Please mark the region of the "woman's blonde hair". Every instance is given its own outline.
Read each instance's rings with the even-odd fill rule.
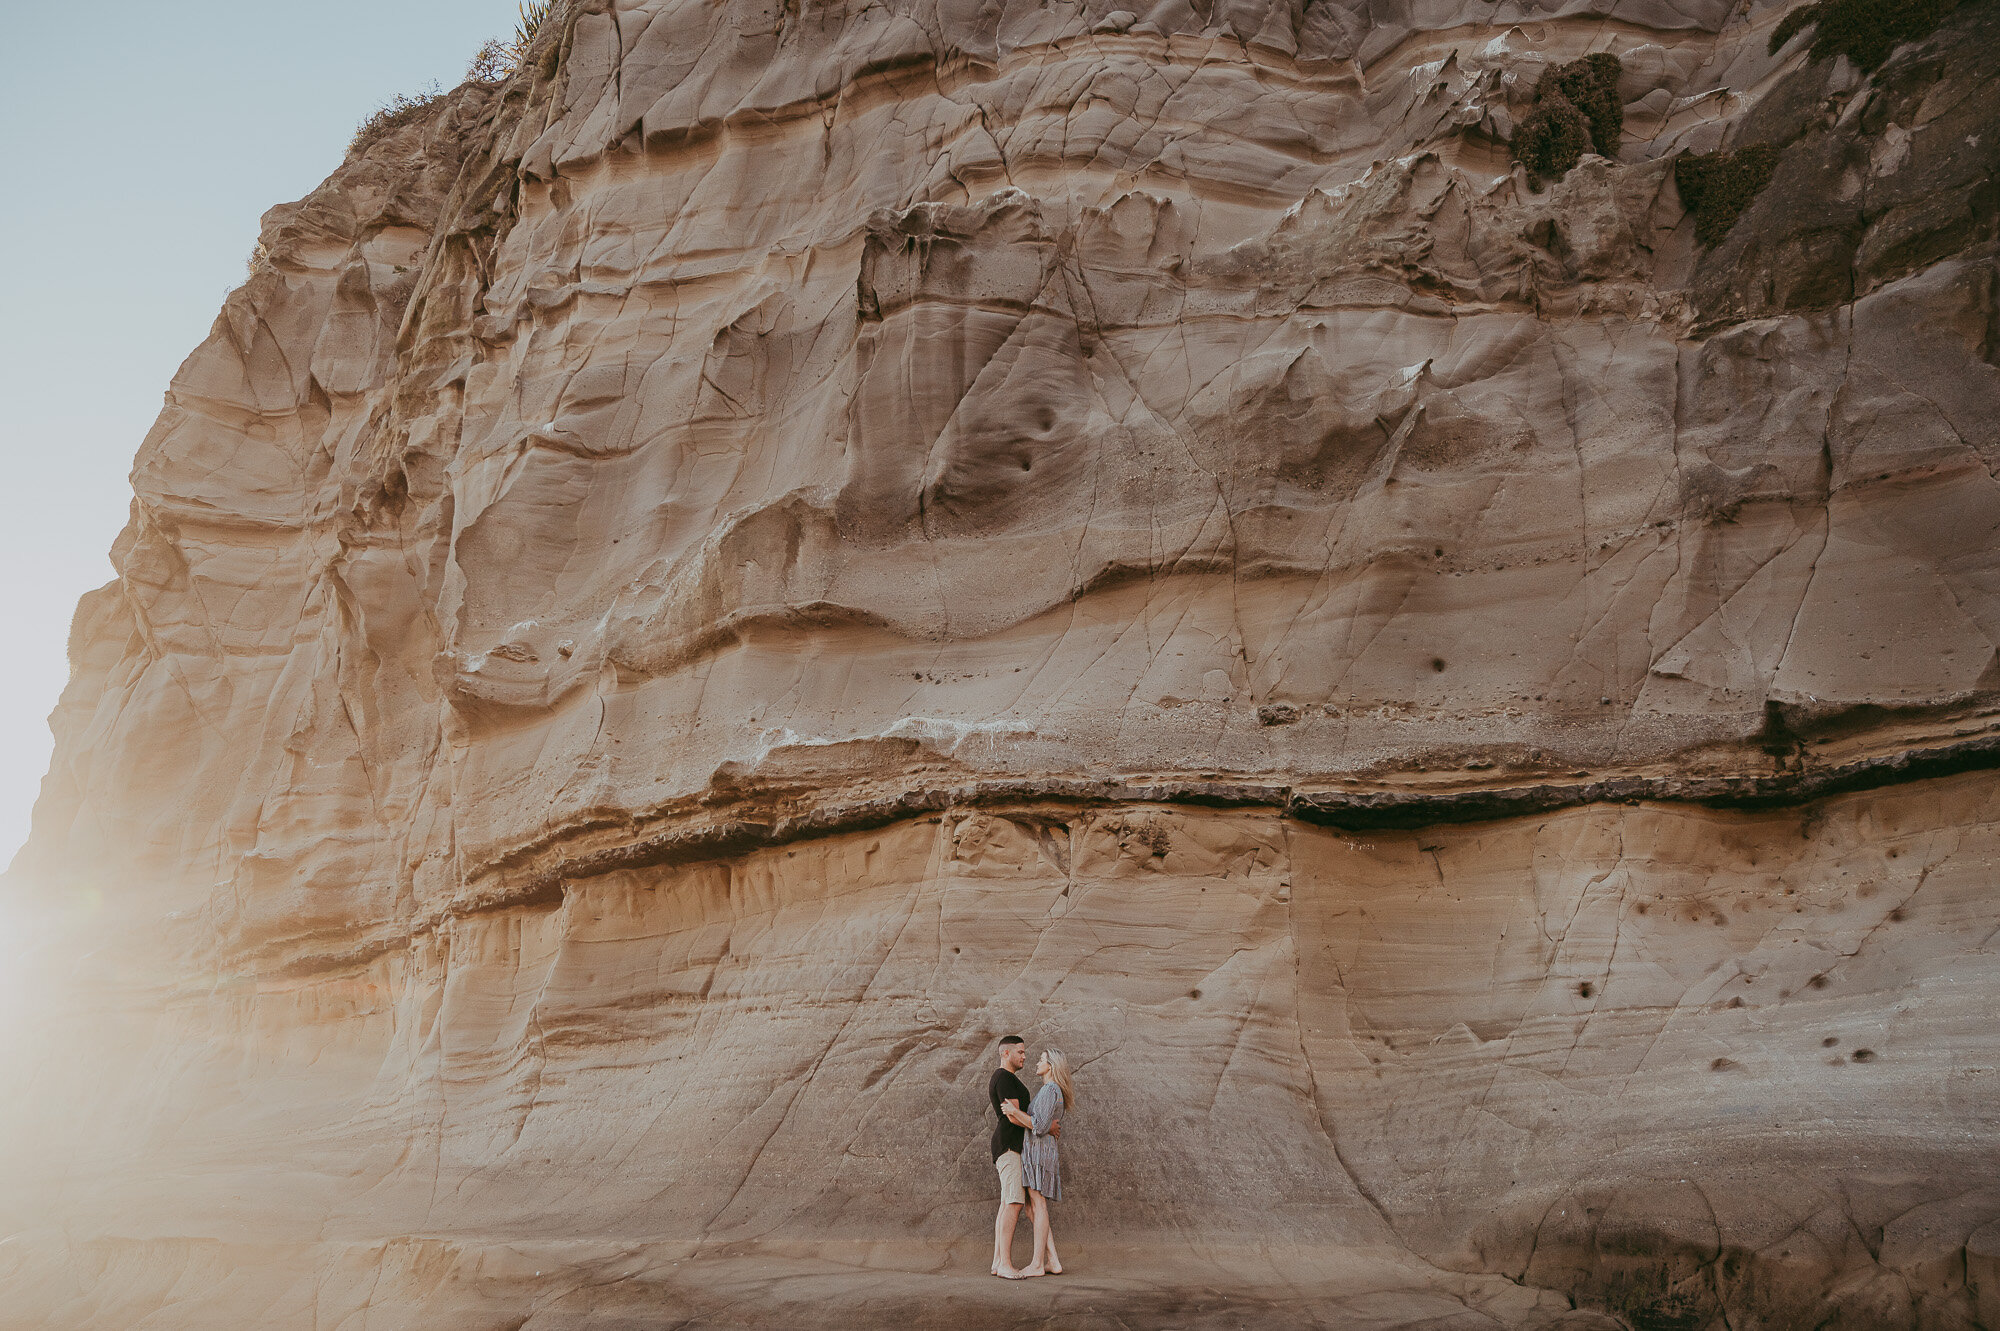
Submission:
[[[1044,1055],[1049,1065],[1049,1079],[1054,1081],[1061,1090],[1065,1109],[1072,1107],[1076,1098],[1073,1088],[1069,1060],[1061,1050],[1051,1048],[1044,1051]]]

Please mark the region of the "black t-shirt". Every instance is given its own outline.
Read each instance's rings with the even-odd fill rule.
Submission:
[[[1023,1147],[1025,1130],[1001,1114],[1001,1101],[1011,1099],[1015,1100],[1019,1109],[1026,1113],[1031,1101],[1027,1088],[1013,1072],[1002,1068],[996,1070],[989,1081],[989,1099],[994,1113],[999,1120],[990,1142],[992,1158],[997,1161],[1006,1152],[1020,1152]]]

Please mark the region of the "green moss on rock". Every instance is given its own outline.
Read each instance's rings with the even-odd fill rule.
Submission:
[[[1521,124],[1512,142],[1513,154],[1537,177],[1559,178],[1577,163],[1590,144],[1588,128],[1582,113],[1566,99],[1557,97],[1542,102]]]
[[[1588,122],[1591,142],[1597,152],[1608,158],[1616,158],[1622,133],[1623,109],[1617,93],[1623,66],[1617,57],[1608,53],[1596,53],[1547,71],[1538,83],[1537,99],[1546,103],[1554,93],[1567,99]]]
[[[1882,64],[1897,45],[1930,35],[1957,6],[1961,0],[1820,0],[1789,12],[1772,33],[1768,49],[1773,54],[1808,26],[1815,29],[1809,53],[1814,61],[1843,54],[1862,70],[1872,70]]]
[[[1675,181],[1683,202],[1695,219],[1697,238],[1703,246],[1712,248],[1724,239],[1740,215],[1769,181],[1777,165],[1778,151],[1773,147],[1757,143],[1732,153],[1684,154],[1675,161]]]
[[[1546,71],[1537,83],[1535,108],[1526,116],[1512,141],[1513,155],[1538,177],[1559,178],[1577,164],[1584,152],[1593,149],[1605,157],[1616,157],[1624,117],[1616,88],[1623,68],[1616,55],[1597,53]]]

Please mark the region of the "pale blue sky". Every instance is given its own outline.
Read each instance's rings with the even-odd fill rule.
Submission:
[[[0,534],[0,770],[0,865],[21,843],[51,746],[46,721],[66,678],[66,631],[78,595],[111,579],[108,551],[127,514],[129,463],[178,364],[206,334],[226,291],[241,281],[264,209],[304,195],[338,164],[355,126],[382,101],[433,82],[452,87],[482,40],[513,30],[514,0],[342,0],[338,3],[234,0],[101,0],[89,5],[0,0],[12,56],[0,86],[9,179],[0,188],[0,251],[9,257],[6,309],[0,319],[0,447],[7,493]]]

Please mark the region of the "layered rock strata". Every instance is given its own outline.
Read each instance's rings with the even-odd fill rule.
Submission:
[[[1994,830],[2000,730],[2000,461],[1999,9],[1971,2],[1870,73],[1768,40],[1784,5],[1372,4],[779,6],[590,0],[560,10],[512,80],[462,88],[266,218],[258,266],[180,373],[139,456],[117,580],[79,608],[53,766],[13,896],[57,909],[14,1061],[28,1072],[5,1162],[0,1322],[25,1326],[1017,1325],[1884,1326],[2000,1325]],[[1016,1027],[1072,1053],[1084,1095],[1066,1138],[1071,1277],[1006,1287],[983,1276],[991,1200],[979,1094],[994,1037]],[[1543,70],[1595,51],[1620,58],[1620,149],[1538,183],[1508,153]],[[1758,145],[1779,165],[1717,246],[1700,245],[1673,183],[1676,156]]]

